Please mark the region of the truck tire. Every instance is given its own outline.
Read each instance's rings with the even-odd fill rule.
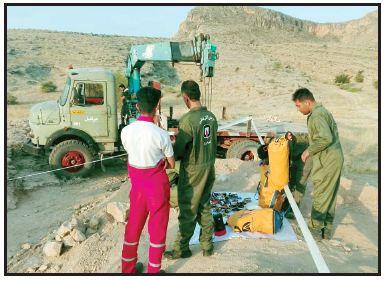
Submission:
[[[252,140],[246,139],[242,139],[244,140],[239,140],[232,143],[232,144],[229,148],[226,153],[226,158],[237,158],[246,161],[254,161],[252,160],[258,161],[259,159],[257,152],[257,150],[259,146],[259,144]]]
[[[64,178],[68,179],[76,177],[82,177],[87,175],[91,171],[93,164],[88,162],[93,161],[93,151],[84,143],[80,141],[76,140],[66,140],[56,145],[52,151],[49,157],[49,164],[51,169],[56,169],[69,167],[81,164],[88,163],[84,165],[66,169],[54,171],[55,175],[60,178]]]

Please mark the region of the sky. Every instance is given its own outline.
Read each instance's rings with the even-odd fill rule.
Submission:
[[[7,9],[7,28],[25,28],[54,30],[103,34],[154,37],[172,37],[177,31],[180,23],[185,20],[188,13],[193,7],[189,6],[91,6],[84,7],[59,6],[9,6]],[[334,7],[280,6],[261,6],[298,18],[322,23],[327,22],[342,22],[363,17],[366,14],[377,9],[377,7],[368,6]]]

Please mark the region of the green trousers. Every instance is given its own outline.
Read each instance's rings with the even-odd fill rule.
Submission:
[[[214,165],[189,165],[187,166],[181,165],[178,184],[178,199],[179,211],[180,211],[178,219],[179,223],[179,230],[174,244],[173,249],[178,252],[189,250],[189,242],[194,232],[197,221],[201,227],[200,238],[199,237],[201,248],[204,250],[211,250],[213,247],[212,239],[214,230],[214,221],[211,212],[211,207],[210,202],[211,192],[215,179],[215,172]]]
[[[335,213],[336,201],[337,194],[340,184],[340,180],[343,161],[342,151],[338,150],[330,150],[321,152],[313,156],[313,168],[311,174],[312,174],[313,190],[312,207],[310,227],[317,229],[321,229],[325,228],[328,232],[332,231]]]

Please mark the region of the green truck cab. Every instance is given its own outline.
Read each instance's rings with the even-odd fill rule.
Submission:
[[[114,75],[111,71],[99,68],[82,68],[69,70],[63,92],[57,101],[48,101],[34,105],[30,110],[29,123],[31,130],[29,143],[24,144],[24,150],[35,155],[43,155],[47,152],[51,151],[49,158],[50,167],[54,169],[63,168],[70,168],[56,171],[57,175],[61,177],[85,176],[93,164],[86,163],[93,161],[98,154],[112,154],[118,151],[120,141],[118,128],[116,88]]]

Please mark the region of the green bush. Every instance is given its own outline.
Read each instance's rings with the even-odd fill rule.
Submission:
[[[350,76],[346,74],[343,73],[338,75],[335,78],[335,83],[338,84],[346,84],[350,82]]]
[[[375,80],[373,83],[374,88],[377,89],[378,89],[378,80]]]
[[[17,99],[16,97],[11,94],[7,92],[7,104],[9,105],[13,105],[18,104]]]
[[[281,63],[277,61],[278,62],[274,62],[273,65],[273,69],[276,70],[280,70],[282,66],[282,64]]]
[[[57,86],[51,81],[47,82],[46,82],[41,85],[41,88],[42,92],[46,93],[55,92],[57,88]]]
[[[362,83],[364,81],[364,77],[363,72],[364,71],[360,70],[355,77],[355,81],[359,83]]]

